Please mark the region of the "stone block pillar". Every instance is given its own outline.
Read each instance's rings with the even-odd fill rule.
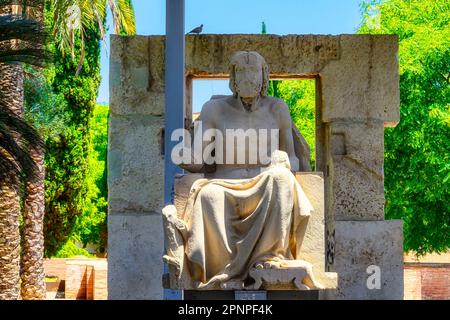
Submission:
[[[164,168],[162,137],[164,125],[164,95],[163,64],[164,50],[162,41],[149,43],[149,37],[137,36],[133,37],[111,37],[110,83],[110,108],[108,154],[108,185],[109,189],[108,202],[108,299],[162,299],[163,295],[162,283],[163,265],[162,261],[163,247],[163,233],[161,215],[163,200]]]
[[[322,93],[321,102],[322,119],[325,129],[324,153],[327,190],[326,197],[329,258],[328,270],[338,272],[338,289],[329,297],[335,299],[403,299],[403,237],[402,222],[397,220],[384,220],[384,127],[397,125],[399,118],[399,108],[398,41],[396,36],[377,37],[366,35],[356,36],[343,34],[340,38],[340,59],[329,62],[320,73]],[[366,284],[374,269],[379,270],[380,286],[374,287]]]

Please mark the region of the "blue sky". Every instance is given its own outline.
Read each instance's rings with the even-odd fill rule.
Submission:
[[[290,34],[350,34],[355,32],[360,21],[359,6],[360,0],[218,0],[185,0],[186,6],[186,13],[185,24],[186,32],[203,23],[204,25],[203,33],[223,34],[242,33],[260,33],[262,20],[266,23],[268,33],[281,35]],[[141,35],[160,35],[165,33],[165,0],[133,0],[136,18],[137,33]],[[193,101],[194,111],[198,111],[201,106],[213,94],[229,94],[227,81],[194,81],[193,94]],[[102,48],[101,63],[101,73],[102,79],[99,94],[97,101],[101,103],[109,101],[108,83],[108,57],[106,48]]]

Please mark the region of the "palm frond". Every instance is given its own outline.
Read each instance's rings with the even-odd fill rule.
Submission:
[[[118,10],[117,10],[119,18],[119,22],[117,26],[115,26],[115,33],[119,34],[122,30],[126,35],[132,35],[136,34],[135,17],[134,13],[134,9],[132,5],[131,0],[116,0]]]
[[[32,159],[25,149],[17,143],[13,136],[8,127],[0,125],[0,162],[2,167],[10,169],[1,173],[1,178],[5,177],[12,173],[15,174],[20,174],[21,172],[30,179],[32,179],[34,171],[36,168]],[[0,121],[2,121],[2,115],[0,112]]]
[[[133,7],[130,0],[50,0],[54,10],[54,19],[52,29],[59,48],[62,53],[70,52],[74,57],[75,38],[80,36],[80,54],[78,66],[76,74],[79,73],[83,64],[85,55],[84,48],[85,48],[84,41],[86,38],[86,31],[97,26],[99,29],[102,41],[105,37],[104,23],[106,16],[106,7],[109,6],[112,14],[114,26],[114,32],[118,34],[122,32],[129,34],[135,34],[136,30],[135,25],[135,20]]]
[[[15,132],[20,135],[20,138],[22,142],[33,145],[36,148],[44,148],[45,145],[42,139],[36,130],[32,127],[23,119],[17,116],[12,114],[5,108],[0,101],[0,120],[1,125],[7,127],[10,131]]]
[[[36,169],[36,165],[28,152],[30,146],[37,149],[45,149],[45,144],[35,129],[30,126],[22,119],[6,111],[7,110],[0,100],[0,179],[5,179],[11,174],[23,174],[26,179],[32,181],[35,177]]]
[[[132,35],[136,33],[135,22],[134,10],[132,4],[130,0],[108,0],[109,5],[112,15],[113,19],[114,31],[115,34],[119,34],[123,33]]]
[[[102,34],[104,35],[103,24],[105,17],[105,5],[104,1],[98,0],[94,1],[84,0],[52,0],[52,4],[54,7],[53,33],[60,50],[64,55],[69,50],[74,57],[75,41],[75,37],[80,36],[81,43],[80,54],[80,59],[76,73],[78,74],[80,71],[84,61],[84,40],[86,37],[86,31],[84,30],[90,29],[98,25]]]
[[[116,1],[112,0],[108,0],[109,6],[112,16],[113,19],[114,33],[118,34],[120,32],[118,29],[120,25],[120,20],[118,11],[119,9],[116,4]]]

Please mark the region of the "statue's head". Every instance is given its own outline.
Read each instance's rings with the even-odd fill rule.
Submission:
[[[231,56],[230,63],[230,79],[229,86],[235,97],[239,96],[243,98],[253,98],[259,95],[263,96],[267,96],[267,91],[269,83],[269,71],[268,66],[264,58],[258,53],[254,51],[238,51]]]

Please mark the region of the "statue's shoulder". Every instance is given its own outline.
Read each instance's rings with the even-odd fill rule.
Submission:
[[[229,104],[229,100],[231,96],[227,95],[214,95],[203,105],[202,110],[205,109],[212,109],[214,108],[228,106]]]
[[[202,107],[201,113],[201,117],[204,119],[213,119],[216,114],[218,114],[218,111],[227,106],[228,105],[227,98],[228,100],[230,96],[222,95],[215,95],[211,97],[211,99],[204,103]]]
[[[270,108],[272,113],[281,115],[285,114],[289,114],[289,109],[287,105],[284,100],[281,99],[276,97],[275,97],[268,96],[264,98],[267,104]]]

